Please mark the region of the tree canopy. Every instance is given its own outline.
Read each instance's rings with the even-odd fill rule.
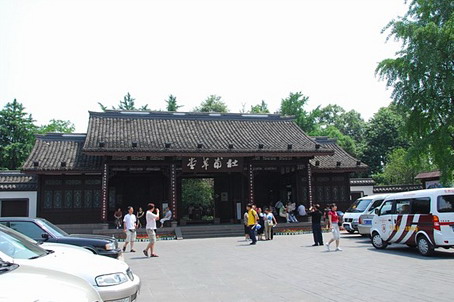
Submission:
[[[403,46],[394,58],[385,59],[378,64],[376,71],[380,78],[386,80],[388,86],[393,88],[392,98],[395,104],[403,111],[408,112],[408,117],[406,121],[406,129],[413,141],[414,149],[417,154],[430,153],[442,173],[442,181],[446,184],[453,179],[454,161],[454,7],[451,0],[414,0],[409,4],[409,9],[405,16],[399,19],[391,21],[383,31],[390,30],[389,37],[401,41]]]
[[[181,105],[177,105],[177,102],[176,97],[171,94],[166,101],[167,107],[166,105],[166,110],[172,112],[179,111],[177,110],[183,106]]]
[[[26,113],[24,106],[15,99],[11,102],[8,102],[0,112],[0,168],[9,170],[18,169],[25,160],[32,149],[35,139],[34,134],[36,127],[31,115]]]
[[[129,92],[124,96],[123,100],[120,100],[118,107],[116,107],[112,106],[111,110],[120,110],[133,111],[135,110],[140,111],[144,111],[148,110],[148,104],[144,105],[140,107],[136,107],[135,103],[135,99],[131,97],[130,93]],[[108,110],[107,106],[103,105],[102,103],[98,102],[98,103],[101,108],[101,110],[105,111]]]
[[[256,105],[252,106],[251,107],[250,113],[264,114],[269,113],[269,111],[268,106],[264,100],[262,100],[261,103]]]
[[[36,132],[40,134],[51,133],[73,133],[75,129],[75,128],[74,124],[69,121],[52,119],[47,125],[43,125],[39,127],[38,128]]]
[[[210,95],[207,99],[203,101],[199,107],[194,108],[195,113],[196,112],[210,112],[225,113],[229,112],[227,105],[222,101],[221,96],[214,95]]]

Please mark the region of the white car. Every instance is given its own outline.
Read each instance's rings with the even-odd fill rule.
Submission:
[[[376,210],[376,214],[373,219],[371,229],[372,243],[375,248],[380,249],[384,249],[388,244],[395,243],[405,244],[411,247],[417,247],[420,253],[425,256],[431,255],[436,247],[450,248],[454,247],[454,188],[439,188],[437,189],[428,189],[394,194],[386,198],[380,208]]]
[[[361,215],[366,213],[371,210],[379,206],[382,202],[389,194],[382,194],[378,195],[373,195],[362,197],[358,199],[348,208],[343,217],[343,221],[342,225],[346,231],[352,234],[356,231],[363,235],[359,230],[359,219]]]
[[[0,225],[0,258],[3,254],[9,256],[16,264],[51,269],[75,275],[87,281],[93,288],[97,290],[103,300],[108,301],[126,301],[131,302],[136,300],[138,292],[140,288],[140,280],[138,276],[132,273],[129,267],[125,262],[107,257],[91,254],[90,252],[82,251],[76,247],[68,247],[64,245],[60,247],[56,245],[49,250],[44,249],[40,246],[32,242],[31,239],[7,227]]]
[[[38,301],[43,302],[47,301],[82,302],[103,302],[98,292],[84,280],[78,277],[58,271],[21,265],[12,263],[13,259],[3,254],[4,259],[0,258],[0,302],[6,302],[15,301],[19,302],[32,301]]]

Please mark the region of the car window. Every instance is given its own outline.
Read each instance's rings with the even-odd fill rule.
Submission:
[[[27,259],[39,257],[47,255],[47,252],[38,245],[20,236],[15,234],[14,231],[2,230],[0,233],[0,251],[5,254],[15,259]]]
[[[411,210],[411,214],[429,214],[430,212],[430,198],[417,198],[413,200],[412,201]]]
[[[395,210],[396,214],[409,214],[410,212],[410,200],[406,199],[404,200],[396,200],[396,205]]]
[[[373,211],[373,210],[381,205],[383,201],[383,199],[377,199],[379,200],[375,200],[371,206],[369,210],[369,211]]]
[[[393,201],[389,200],[390,201],[386,201],[380,209],[380,215],[384,215],[391,214],[392,212],[392,205]]]
[[[349,208],[346,212],[354,212],[358,213],[360,212],[364,212],[365,210],[372,200],[370,199],[357,199]]]
[[[48,221],[44,219],[40,219],[39,222],[53,237],[57,237],[56,238],[69,236],[70,235],[55,225]]]
[[[437,206],[438,212],[454,212],[454,195],[442,195],[444,196],[439,196],[437,200]]]
[[[0,221],[0,224],[6,226],[8,226],[8,222],[4,221]]]
[[[21,221],[11,221],[10,224],[10,228],[11,228],[27,236],[36,240],[42,240],[42,234],[45,233],[41,228],[34,223],[33,222]]]

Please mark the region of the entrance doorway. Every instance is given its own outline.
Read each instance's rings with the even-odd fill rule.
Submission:
[[[7,200],[0,200],[1,213],[1,217],[26,217],[28,216],[28,212],[29,200],[27,199],[9,199]]]
[[[183,178],[182,181],[182,219],[189,224],[194,224],[213,223],[215,215],[214,210],[214,178]]]

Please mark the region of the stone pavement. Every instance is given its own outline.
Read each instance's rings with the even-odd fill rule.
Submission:
[[[242,237],[162,241],[156,243],[156,251],[160,258],[146,258],[141,252],[147,243],[139,242],[135,244],[136,253],[125,252],[124,259],[142,280],[142,288],[137,302],[160,301],[164,302],[171,301],[245,301],[368,301],[453,301],[454,259],[454,250],[443,250],[438,249],[434,257],[428,258],[419,255],[416,250],[401,245],[391,246],[384,250],[375,250],[368,239],[344,233],[341,239],[342,252],[326,252],[324,247],[312,247],[312,235],[276,236],[273,241],[258,242],[256,246],[250,246]],[[330,238],[329,234],[324,234],[325,241]]]

